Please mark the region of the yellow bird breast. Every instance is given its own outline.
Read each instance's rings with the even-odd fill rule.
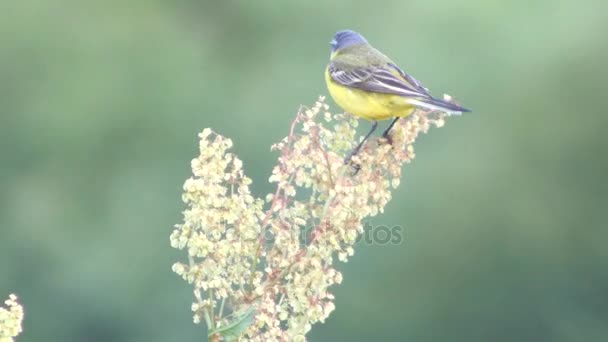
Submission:
[[[347,112],[356,116],[371,120],[384,120],[395,117],[404,117],[409,115],[414,111],[414,106],[407,102],[405,98],[398,95],[383,93],[371,92],[355,88],[350,88],[333,81],[327,68],[325,71],[325,78],[328,90],[335,102]]]

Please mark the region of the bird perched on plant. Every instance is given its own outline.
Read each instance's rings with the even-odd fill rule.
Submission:
[[[331,43],[331,50],[330,61],[325,72],[325,77],[328,89],[335,102],[347,112],[372,121],[372,128],[358,146],[350,153],[345,162],[349,161],[352,156],[356,154],[364,143],[377,128],[378,120],[385,120],[391,118],[395,118],[383,134],[385,138],[389,139],[389,131],[400,118],[409,116],[417,108],[442,111],[454,114],[460,114],[469,110],[452,103],[433,97],[421,83],[398,67],[392,60],[370,45],[364,37],[358,33],[351,30],[344,30],[336,33]]]

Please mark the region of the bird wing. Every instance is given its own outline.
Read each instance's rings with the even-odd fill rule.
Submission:
[[[395,65],[391,63],[380,65],[353,68],[349,66],[345,67],[341,65],[342,63],[331,62],[328,70],[330,75],[333,80],[347,87],[352,87],[368,91],[393,94],[410,97],[421,97],[425,98],[430,96],[426,88],[418,81],[406,73]]]

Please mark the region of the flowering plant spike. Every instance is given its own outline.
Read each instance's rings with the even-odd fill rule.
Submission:
[[[24,311],[23,306],[19,304],[17,296],[13,294],[10,294],[8,299],[4,301],[5,307],[0,306],[0,342],[12,342],[22,331],[22,323],[24,316]]]
[[[241,160],[230,152],[232,141],[206,128],[200,135],[200,155],[191,161],[193,176],[185,181],[183,199],[188,208],[183,212],[183,223],[177,224],[170,237],[172,247],[187,250],[187,261],[173,264],[173,271],[193,286],[195,300],[192,306],[195,324],[204,321],[212,341],[248,340],[255,341],[304,341],[313,324],[324,321],[335,308],[330,287],[342,282],[343,275],[335,268],[335,260],[346,262],[354,252],[354,245],[363,230],[362,219],[379,214],[391,198],[391,190],[400,184],[402,165],[414,159],[413,143],[420,132],[427,132],[431,125],[441,127],[446,114],[417,112],[397,123],[391,132],[391,143],[380,137],[369,140],[351,162],[359,166],[357,173],[351,164],[344,165],[344,156],[356,143],[357,119],[348,114],[330,114],[322,96],[312,108],[301,107],[291,125],[288,136],[271,147],[280,154],[269,181],[276,184],[276,190],[263,199],[252,196],[250,189],[251,179],[245,176]]]

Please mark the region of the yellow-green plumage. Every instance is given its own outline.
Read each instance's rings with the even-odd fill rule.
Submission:
[[[370,92],[365,90],[344,86],[334,81],[329,74],[328,68],[325,69],[325,77],[328,89],[335,102],[347,112],[360,117],[370,120],[384,120],[396,117],[405,117],[411,114],[415,108],[412,104],[409,104],[403,96],[385,93]]]
[[[411,104],[407,102],[403,96],[388,93],[372,92],[342,85],[331,78],[328,65],[325,71],[325,78],[330,94],[337,104],[346,111],[354,115],[370,120],[384,120],[396,117],[405,117],[409,115],[413,112],[415,107]],[[393,63],[390,59],[374,48],[369,45],[365,44],[363,45],[351,46],[335,52],[329,57],[331,61],[338,64],[346,70],[358,68],[363,68],[371,66],[383,66]],[[396,70],[392,73],[398,78],[407,82]]]

